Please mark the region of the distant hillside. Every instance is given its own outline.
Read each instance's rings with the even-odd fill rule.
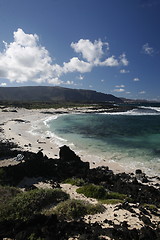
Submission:
[[[32,102],[73,102],[90,103],[107,102],[109,101],[118,103],[123,102],[121,99],[114,96],[110,94],[106,94],[90,90],[74,89],[65,88],[59,87],[37,86],[30,86],[26,87],[0,87],[0,101],[11,101]]]

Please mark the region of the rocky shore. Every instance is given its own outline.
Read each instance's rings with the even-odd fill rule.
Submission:
[[[90,170],[89,163],[81,161],[80,157],[75,154],[69,147],[65,146],[61,147],[59,153],[59,157],[55,158],[49,158],[40,151],[37,154],[29,151],[22,151],[16,144],[6,141],[0,141],[0,154],[1,159],[14,159],[18,163],[14,165],[4,166],[0,168],[0,181],[2,186],[18,186],[21,191],[32,191],[37,188],[52,188],[50,189],[60,188],[69,195],[71,199],[78,199],[87,201],[95,204],[98,200],[94,198],[88,198],[83,195],[76,192],[77,187],[73,185],[64,183],[65,179],[83,179],[86,185],[91,184],[104,187],[109,192],[116,192],[125,196],[124,200],[114,204],[103,204],[105,208],[105,212],[92,215],[86,215],[77,219],[67,220],[58,218],[56,214],[45,215],[42,211],[35,215],[34,213],[26,220],[18,219],[0,219],[0,239],[14,239],[18,240],[33,239],[110,239],[121,240],[119,239],[133,240],[145,240],[151,239],[158,240],[160,237],[160,216],[159,205],[160,195],[158,182],[154,187],[149,185],[152,180],[139,170],[132,174],[121,173],[116,174],[107,167],[98,167]]]
[[[66,145],[59,147],[52,142],[47,138],[42,138],[30,134],[29,130],[33,121],[35,122],[39,119],[44,119],[55,114],[75,112],[83,112],[87,113],[107,110],[99,109],[93,108],[84,108],[48,110],[5,109],[0,109],[1,113],[0,118],[1,123],[0,130],[0,239],[33,240],[51,240],[55,239],[62,240],[96,240],[100,239],[127,240],[160,240],[160,194],[159,185],[160,179],[156,176],[152,177],[148,176],[140,169],[130,172],[125,172],[117,165],[110,165],[107,161],[103,163],[93,164],[93,159],[88,159],[84,156],[79,156]],[[82,193],[81,186],[88,190]]]

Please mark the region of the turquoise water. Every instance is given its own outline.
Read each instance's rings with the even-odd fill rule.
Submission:
[[[158,175],[160,171],[160,109],[156,110],[154,108],[150,109],[143,108],[138,110],[131,111],[127,113],[109,114],[75,114],[61,115],[55,119],[47,122],[48,130],[59,137],[59,143],[64,144],[74,144],[74,148],[84,151],[87,154],[92,154],[108,160],[112,160],[119,163],[137,168],[144,168],[148,172],[153,173]]]

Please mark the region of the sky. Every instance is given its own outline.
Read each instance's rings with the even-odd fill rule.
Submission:
[[[156,100],[160,101],[160,0],[0,0],[0,87],[7,87],[30,86],[58,86],[70,88],[96,90],[96,91],[132,99],[141,99]]]

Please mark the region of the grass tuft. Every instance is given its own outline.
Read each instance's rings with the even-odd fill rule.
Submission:
[[[81,187],[76,190],[77,192],[78,193],[83,194],[87,197],[99,199],[105,199],[106,193],[106,191],[104,187],[102,186],[95,185],[93,184],[88,184],[90,185],[86,185]]]
[[[73,200],[67,200],[58,204],[56,207],[49,210],[48,213],[46,212],[47,215],[54,214],[56,214],[59,219],[73,220],[77,220],[89,214],[94,215],[92,214],[100,213],[104,212],[105,209],[103,205],[99,204],[94,205],[81,200],[71,199]]]
[[[66,179],[63,183],[67,183],[72,185],[81,186],[85,185],[85,181],[81,178],[70,178]]]

